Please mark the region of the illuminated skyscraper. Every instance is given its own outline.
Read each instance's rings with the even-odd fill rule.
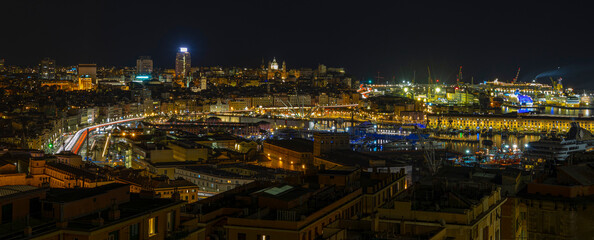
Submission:
[[[0,59],[0,71],[3,71],[4,69],[5,60],[4,59]]]
[[[153,68],[153,60],[148,56],[142,56],[138,58],[136,62],[136,71],[137,75],[148,75],[152,74]]]
[[[182,47],[176,56],[176,60],[175,73],[177,78],[182,79],[186,79],[189,77],[191,68],[191,62],[190,53],[186,50],[188,49]]]
[[[56,75],[56,71],[55,67],[56,67],[54,59],[46,58],[45,58],[40,62],[39,67],[39,75],[41,79],[47,80],[51,80],[55,79]]]

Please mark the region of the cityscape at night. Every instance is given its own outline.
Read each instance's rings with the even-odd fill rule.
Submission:
[[[490,3],[347,1],[23,1],[8,1],[0,3],[0,229],[0,239],[73,240],[450,240],[594,239],[594,47],[593,16],[587,3]]]

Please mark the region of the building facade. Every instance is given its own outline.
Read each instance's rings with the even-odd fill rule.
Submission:
[[[191,59],[190,54],[187,50],[187,48],[180,48],[180,51],[176,54],[175,71],[176,77],[179,79],[186,80],[189,76],[190,78],[191,68]]]

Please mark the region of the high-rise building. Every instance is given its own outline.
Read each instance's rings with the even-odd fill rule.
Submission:
[[[204,76],[203,75],[200,79],[200,91],[208,89],[207,88],[207,84],[208,82],[206,77]]]
[[[56,68],[55,59],[45,58],[40,62],[39,67],[39,75],[41,79],[47,80],[51,80],[55,79],[56,75]]]
[[[4,59],[0,59],[0,71],[4,70],[5,59],[4,61]]]
[[[187,48],[182,47],[176,56],[176,60],[175,73],[177,78],[181,79],[185,79],[189,77],[191,66],[191,59],[190,54],[187,49]]]
[[[176,57],[175,58],[175,77],[181,80],[185,80],[186,81],[182,81],[186,87],[189,80],[190,74],[190,70],[192,66],[190,57],[190,53],[188,52],[188,48],[179,48],[179,52],[178,52]]]
[[[139,75],[148,75],[152,74],[153,70],[153,61],[150,56],[142,56],[138,58],[136,62],[136,74]]]
[[[95,64],[79,64],[78,67],[77,72],[78,70],[78,78],[89,78],[91,79],[93,84],[97,84],[97,65]]]

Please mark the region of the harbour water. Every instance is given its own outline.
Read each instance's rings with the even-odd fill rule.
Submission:
[[[585,109],[565,108],[547,106],[537,114],[549,115],[572,116],[578,116],[591,117],[592,109]],[[513,108],[505,106],[502,106],[502,112],[505,113],[517,112],[521,113],[536,112],[540,111],[536,108]]]
[[[509,148],[513,148],[514,146],[521,151],[524,151],[525,147],[530,142],[537,141],[541,138],[536,135],[527,135],[523,137],[519,138],[513,135],[506,138],[502,138],[501,134],[496,134],[491,137],[485,137],[478,134],[467,136],[461,134],[453,136],[447,136],[454,140],[446,142],[446,149],[453,151],[462,153],[469,152],[475,152],[481,149],[490,147],[483,144],[483,140],[491,140],[493,143],[493,147],[501,148],[502,147],[509,146]]]

